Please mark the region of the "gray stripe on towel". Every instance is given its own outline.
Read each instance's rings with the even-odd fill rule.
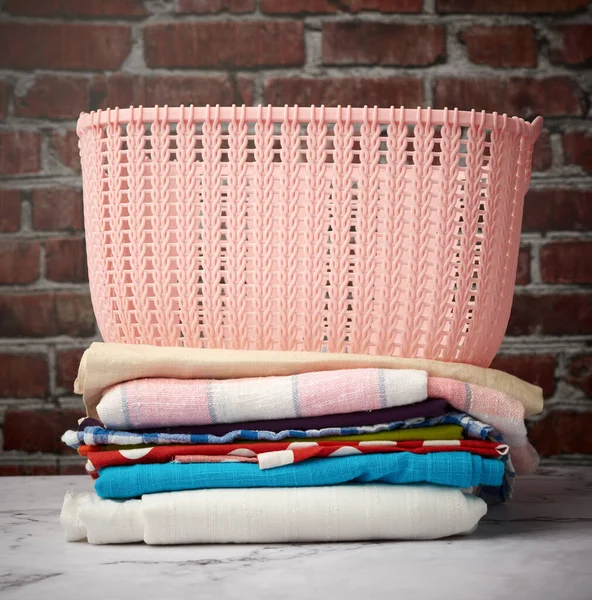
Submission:
[[[214,405],[214,400],[212,390],[212,382],[208,382],[206,385],[206,396],[208,404],[208,408],[211,420],[211,423],[218,423]]]
[[[380,399],[380,406],[383,408],[387,408],[386,386],[385,375],[384,369],[378,369],[378,380]]]
[[[302,417],[299,403],[298,384],[297,375],[292,375],[292,396],[295,415],[297,417]]]

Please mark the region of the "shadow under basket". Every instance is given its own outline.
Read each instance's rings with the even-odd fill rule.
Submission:
[[[539,116],[533,123],[505,115],[450,110],[335,107],[164,107],[105,110],[81,115],[78,124],[82,165],[87,249],[91,296],[104,341],[212,348],[327,351],[429,358],[488,366],[502,342],[511,307],[519,247],[523,200],[530,180],[532,148],[543,124]]]

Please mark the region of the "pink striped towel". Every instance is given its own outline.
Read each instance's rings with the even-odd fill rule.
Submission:
[[[309,373],[286,376],[221,380],[139,379],[118,384],[108,389],[97,407],[99,417],[106,427],[116,429],[163,427],[305,417],[379,409],[419,402],[427,398],[427,373],[421,370],[355,369]]]
[[[504,442],[510,446],[510,455],[516,474],[525,474],[534,472],[538,465],[539,458],[537,452],[528,441],[526,428],[524,422],[524,406],[520,401],[502,392],[479,386],[460,382],[455,380],[429,377],[428,392],[430,397],[436,397],[446,399],[449,404],[458,410],[466,413],[483,422],[492,426],[503,436]]]

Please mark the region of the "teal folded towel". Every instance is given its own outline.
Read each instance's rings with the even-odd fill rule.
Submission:
[[[331,458],[312,459],[304,462],[262,471],[257,464],[243,463],[140,464],[131,466],[109,467],[101,470],[95,484],[95,489],[99,497],[117,499],[135,498],[151,493],[198,489],[273,487],[301,487],[335,485],[346,483],[360,483],[379,482],[395,484],[405,484],[422,482],[464,488],[480,485],[501,486],[504,470],[504,463],[496,459],[490,459],[464,452],[439,452],[422,455],[407,453],[377,454]]]

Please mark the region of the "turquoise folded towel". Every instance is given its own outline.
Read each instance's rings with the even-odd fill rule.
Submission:
[[[99,497],[117,499],[135,498],[151,493],[198,489],[273,487],[301,487],[335,485],[346,483],[360,483],[379,482],[395,484],[405,484],[422,482],[464,488],[480,485],[501,486],[505,465],[501,460],[484,458],[464,452],[439,452],[422,455],[407,453],[377,454],[331,458],[312,459],[304,462],[262,471],[257,464],[243,463],[140,464],[131,466],[109,467],[101,470],[95,484],[95,489]]]

